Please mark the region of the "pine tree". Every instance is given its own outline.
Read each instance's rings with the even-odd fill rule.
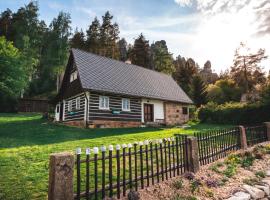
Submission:
[[[7,9],[7,10],[1,13],[0,20],[0,36],[6,36],[4,37],[8,40],[12,40],[11,36],[12,32],[12,11],[9,9]]]
[[[174,62],[175,68],[175,72],[173,73],[173,77],[181,87],[186,93],[190,93],[190,85],[194,76],[198,74],[198,67],[197,67],[195,62],[192,58],[188,58],[187,60],[179,55]]]
[[[134,45],[131,51],[131,55],[130,55],[132,63],[137,65],[142,66],[146,68],[150,68],[150,52],[149,41],[146,40],[142,33],[141,33],[137,39],[135,39]]]
[[[122,61],[126,61],[128,57],[128,46],[126,41],[125,38],[122,38],[121,41],[120,39],[118,43],[120,56],[119,59]]]
[[[70,40],[70,45],[72,48],[85,49],[85,37],[83,32],[81,28],[81,30],[80,33],[76,27],[73,37]]]
[[[100,43],[100,23],[96,16],[95,19],[94,19],[86,32],[87,32],[86,46],[86,50],[90,52],[98,54],[99,53]]]
[[[161,40],[156,42],[151,45],[151,65],[154,67],[150,67],[157,71],[162,72],[167,74],[171,74],[173,73],[175,68],[174,68],[172,55],[173,54],[169,53],[165,40]]]
[[[207,95],[206,86],[204,82],[200,76],[197,75],[193,77],[191,84],[191,89],[190,93],[194,103],[197,107],[199,107],[207,102]]]
[[[103,22],[102,20],[102,24],[100,28],[100,54],[110,58],[119,59],[119,49],[117,43],[117,42],[119,38],[119,28],[117,23],[112,24],[112,22],[113,16],[107,11],[104,16],[102,16]]]

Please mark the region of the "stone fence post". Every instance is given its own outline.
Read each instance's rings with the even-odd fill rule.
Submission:
[[[50,154],[49,173],[49,179],[48,196],[48,200],[73,200],[73,177],[74,161],[74,157],[75,156],[70,153],[65,152],[61,153]]]
[[[198,143],[197,138],[192,136],[188,136],[190,137],[187,137],[187,164],[189,165],[188,167],[190,172],[197,173],[195,172],[199,171],[200,164],[199,163],[199,158]]]
[[[247,141],[246,130],[244,126],[239,126],[240,132],[240,143],[241,149],[246,150],[248,148]]]
[[[265,127],[266,125],[267,131],[267,138],[269,142],[270,140],[270,122],[264,122]]]

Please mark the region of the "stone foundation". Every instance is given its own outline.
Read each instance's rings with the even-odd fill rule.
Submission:
[[[65,121],[62,123],[69,126],[73,126],[80,127],[84,128],[86,125],[84,120],[80,120],[78,121]]]
[[[141,126],[141,122],[135,121],[120,121],[104,120],[94,120],[90,122],[88,126],[90,127],[88,128],[124,128],[139,127]]]
[[[165,104],[164,102],[165,120],[166,125],[179,125],[184,123],[188,121],[189,120],[189,116],[188,114],[186,115],[183,114],[183,108],[182,110],[183,105],[178,103],[176,103],[166,102]]]

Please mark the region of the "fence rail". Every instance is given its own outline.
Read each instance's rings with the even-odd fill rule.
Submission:
[[[244,128],[246,129],[247,145],[250,146],[266,141],[267,141],[267,127],[264,125],[258,125],[260,126],[255,126],[249,127],[251,126]]]
[[[107,150],[105,146],[99,148],[95,147],[92,149],[87,148],[84,154],[78,147],[76,157],[76,178],[74,199],[102,199],[115,196],[119,198],[126,195],[128,191],[132,189],[136,190],[141,189],[179,175],[190,170],[191,165],[190,160],[191,138],[197,140],[198,154],[197,160],[200,165],[208,164],[228,155],[231,152],[241,148],[240,139],[242,142],[240,131],[243,131],[238,127],[228,129],[194,133],[193,137],[176,133],[175,137],[142,142],[131,144],[116,145],[114,150],[113,145],[109,145]],[[253,145],[262,142],[267,141],[267,130],[265,125],[251,126],[244,129],[248,145]]]
[[[240,140],[239,142],[240,131],[238,127],[237,127],[230,129],[218,130],[214,131],[206,132],[205,133],[201,132],[194,133],[194,136],[197,138],[198,142],[199,157],[200,165],[203,165],[208,164],[214,161],[226,156],[230,151],[236,150],[240,148]]]
[[[101,153],[99,153],[99,148],[96,147],[91,151],[87,148],[85,154],[82,154],[81,149],[77,149],[76,162],[76,192],[74,195],[74,199],[79,199],[83,198],[88,199],[103,199],[107,196],[112,198],[115,194],[119,198],[122,196],[126,196],[127,191],[134,188],[136,191],[140,188],[142,189],[159,182],[183,173],[188,169],[188,165],[185,161],[185,155],[187,147],[187,136],[182,135],[179,137],[175,137],[161,140],[146,141],[133,144],[123,145],[116,145],[116,149],[114,150],[112,145],[110,145],[107,152],[105,146],[101,147]]]

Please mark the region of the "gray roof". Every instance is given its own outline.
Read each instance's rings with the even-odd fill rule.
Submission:
[[[81,82],[83,88],[91,90],[115,93],[119,94],[135,96],[149,98],[172,101],[180,102],[185,103],[193,103],[190,99],[180,87],[173,79],[171,76],[138,66],[115,60],[79,50],[77,49],[72,49],[72,51]]]

